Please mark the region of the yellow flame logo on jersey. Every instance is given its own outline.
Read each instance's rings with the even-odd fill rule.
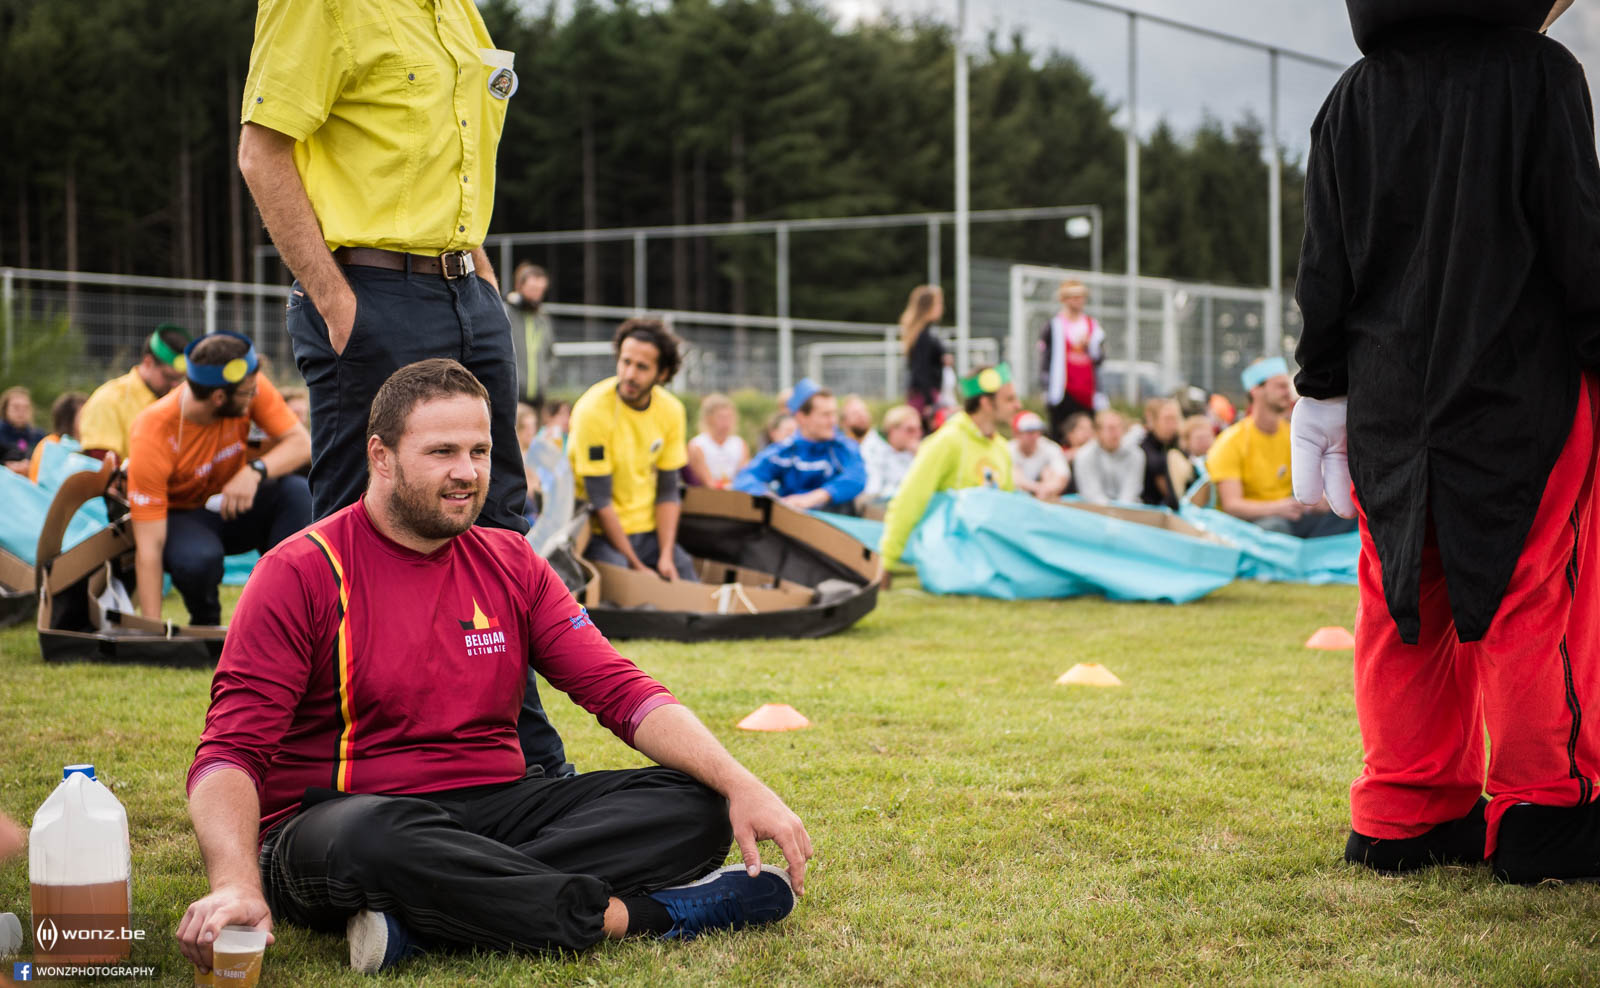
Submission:
[[[462,620],[458,622],[463,630],[484,630],[500,627],[498,618],[486,616],[473,597],[473,612],[471,620]]]

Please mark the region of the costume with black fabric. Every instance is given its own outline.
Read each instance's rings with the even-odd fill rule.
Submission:
[[[1594,530],[1597,401],[1593,373],[1600,365],[1600,178],[1588,91],[1582,69],[1565,48],[1537,32],[1552,8],[1549,0],[1347,0],[1355,36],[1365,56],[1339,80],[1313,124],[1297,297],[1306,324],[1297,351],[1299,393],[1316,401],[1346,397],[1350,474],[1363,519],[1355,692],[1366,766],[1352,787],[1351,859],[1397,870],[1461,855],[1459,834],[1430,846],[1420,839],[1472,816],[1485,782],[1483,728],[1492,738],[1484,844],[1465,857],[1495,856],[1496,872],[1517,881],[1600,874],[1600,824],[1591,806],[1600,769],[1600,610],[1594,572],[1600,553]],[[1565,838],[1554,843],[1533,840],[1519,818],[1542,807],[1566,807]]]

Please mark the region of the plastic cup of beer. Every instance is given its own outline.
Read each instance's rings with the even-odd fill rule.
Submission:
[[[218,988],[255,988],[260,979],[264,953],[268,934],[264,931],[245,926],[225,926],[212,945],[213,961],[210,983]]]

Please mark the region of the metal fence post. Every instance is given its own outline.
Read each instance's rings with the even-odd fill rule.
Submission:
[[[14,293],[14,270],[8,267],[0,270],[0,320],[3,320],[4,366],[7,373],[11,371],[13,364],[14,330],[14,315],[13,311]]]
[[[217,332],[217,284],[213,281],[207,281],[205,285],[203,306],[205,333],[210,334]]]
[[[1172,285],[1168,285],[1163,289],[1162,310],[1162,353],[1161,384],[1163,392],[1170,392],[1174,390],[1181,379],[1180,360],[1180,347],[1176,308],[1175,289]]]
[[[509,239],[502,239],[500,243],[499,269],[496,273],[498,281],[504,293],[515,289],[515,285],[509,284],[509,280],[514,273],[513,262],[513,246]]]
[[[634,262],[634,306],[642,316],[647,304],[647,241],[644,232],[635,232],[633,240]]]
[[[1027,397],[1028,387],[1032,376],[1025,365],[1027,323],[1026,314],[1026,304],[1023,288],[1023,272],[1014,265],[1010,272],[1010,298],[1009,311],[1010,321],[1008,341],[1008,359],[1012,369],[1015,389],[1019,397]]]
[[[897,327],[885,328],[884,340],[885,374],[884,373],[885,395],[886,400],[894,401],[899,393],[899,364],[900,356],[899,335]]]
[[[928,285],[939,286],[941,279],[941,256],[942,252],[941,239],[941,225],[937,218],[930,218],[927,223],[928,237],[927,261]]]
[[[1202,365],[1203,387],[1209,393],[1215,392],[1214,304],[1214,299],[1208,294],[1203,297],[1202,334]]]
[[[779,390],[792,388],[794,381],[793,325],[790,316],[789,226],[780,223],[776,228],[776,306],[778,321],[778,352]]]

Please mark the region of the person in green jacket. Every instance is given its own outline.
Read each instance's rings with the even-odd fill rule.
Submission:
[[[898,491],[887,507],[880,551],[885,569],[898,563],[913,530],[921,520],[932,497],[939,491],[989,485],[1006,491],[1013,490],[1012,467],[1007,441],[998,434],[998,423],[1010,420],[1020,407],[1009,365],[1003,362],[997,366],[981,368],[959,382],[959,391],[964,403],[964,411],[954,416],[922,443]]]

